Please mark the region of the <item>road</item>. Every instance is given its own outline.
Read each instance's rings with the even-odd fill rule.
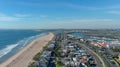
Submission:
[[[86,49],[92,54],[93,54],[94,57],[97,65],[97,67],[105,67],[105,64],[102,58],[92,50],[86,46],[84,45],[86,44],[82,44],[77,41],[74,41],[82,47]],[[67,44],[65,43],[70,41],[66,40],[63,40],[62,45]],[[66,39],[65,36],[64,34],[64,39]]]
[[[113,61],[111,56],[109,55],[114,55],[114,51],[113,53],[110,49],[106,49],[107,54],[108,52],[108,57],[107,55],[103,55],[103,56],[105,59],[106,60],[107,60],[110,65],[110,67],[117,67],[117,64]]]
[[[91,53],[92,53],[95,58],[95,59],[97,63],[97,67],[105,67],[105,64],[101,57],[92,50],[83,44],[78,42],[77,41],[78,44],[86,49]]]

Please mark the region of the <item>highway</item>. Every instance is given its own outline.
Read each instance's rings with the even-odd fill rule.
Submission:
[[[77,42],[80,46],[85,48],[86,49],[91,53],[92,53],[95,58],[97,66],[98,67],[105,67],[105,64],[102,58],[99,56],[92,50],[86,46],[84,46],[86,45],[78,42]]]
[[[107,67],[103,59],[104,59],[108,61],[108,60],[107,56],[106,59],[104,58],[102,58],[96,53],[91,49],[90,48],[90,47],[85,44],[78,42],[80,41],[74,40],[66,40],[67,38],[65,34],[61,36],[63,39],[62,43],[61,44],[63,45],[70,41],[72,41],[77,42],[75,43],[80,45],[80,47],[82,47],[87,50],[88,50],[88,52],[92,54],[92,55],[95,59],[95,63],[98,65],[95,67]],[[110,62],[107,62],[112,64],[110,64],[110,67],[111,67],[111,65],[117,67],[116,65],[111,63],[111,60]],[[63,34],[63,33],[62,32],[62,34]]]
[[[87,50],[88,50],[88,52],[92,54],[95,59],[97,66],[95,67],[105,67],[105,64],[102,58],[99,56],[92,50],[84,44],[81,43],[75,40],[73,41],[80,45],[80,47],[82,47]],[[64,40],[67,38],[65,36],[67,35],[63,35],[64,41],[63,39],[62,45],[66,44],[66,43],[70,41],[68,40]]]
[[[93,51],[89,48],[83,44],[80,43],[76,41],[77,44],[79,44],[79,46],[84,48],[84,49],[88,50],[88,52],[92,54],[92,55],[95,59],[96,62],[94,62],[98,65],[95,67],[105,67],[104,61],[101,59],[103,58],[101,58]],[[62,43],[62,45],[66,44],[66,42],[70,42],[68,40],[64,40]]]

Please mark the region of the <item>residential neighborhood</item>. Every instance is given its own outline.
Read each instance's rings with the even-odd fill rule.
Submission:
[[[120,47],[119,44],[120,44],[118,40],[115,39],[108,41],[104,38],[105,39],[98,39],[94,37],[94,39],[90,38],[82,38],[71,35],[67,32],[67,34],[64,30],[62,33],[57,33],[55,38],[46,46],[44,47],[42,52],[39,55],[38,60],[33,63],[33,67],[119,67],[120,55],[120,50],[119,52]]]

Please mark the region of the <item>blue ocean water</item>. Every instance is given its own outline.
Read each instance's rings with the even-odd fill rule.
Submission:
[[[38,37],[46,35],[48,33],[44,33],[32,30],[0,30],[0,63],[1,63],[6,60],[10,57],[16,53],[22,48],[32,41]]]

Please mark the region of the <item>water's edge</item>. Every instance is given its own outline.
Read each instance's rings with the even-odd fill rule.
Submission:
[[[0,50],[0,64],[4,62],[11,57],[17,53],[21,50],[23,49],[21,48],[24,48],[26,46],[34,40],[40,37],[47,35],[49,33],[40,33],[40,34],[26,38],[19,41],[15,44],[12,44],[5,47],[5,48]]]

